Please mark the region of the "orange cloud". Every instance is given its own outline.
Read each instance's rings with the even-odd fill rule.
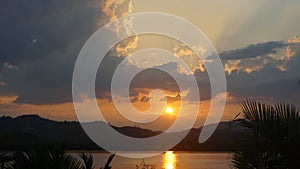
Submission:
[[[132,0],[103,0],[105,1],[101,1],[100,5],[103,13],[105,14],[108,19],[108,22],[116,21],[118,18],[118,21],[114,24],[112,29],[119,35],[121,33],[121,29],[124,29],[125,34],[127,35],[134,34],[134,32],[132,24],[132,17],[125,17],[121,19],[121,17],[126,16],[132,13],[133,9],[133,5]],[[135,36],[131,38],[130,38],[119,43],[114,49],[117,55],[117,56],[121,56],[125,57],[131,55],[133,49],[137,48],[138,42],[138,38],[139,37]],[[100,25],[104,24],[106,23],[102,23],[104,21],[101,21]]]

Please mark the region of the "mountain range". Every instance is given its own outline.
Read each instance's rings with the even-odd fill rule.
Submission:
[[[102,148],[96,145],[85,133],[81,127],[80,123],[75,121],[65,121],[63,122],[55,121],[43,118],[37,115],[23,115],[14,118],[6,116],[0,117],[0,151],[7,151],[29,149],[41,144],[63,144],[67,150],[102,150]],[[209,140],[201,144],[198,143],[198,138],[202,128],[193,128],[181,142],[175,146],[172,150],[181,151],[231,151],[234,149],[236,141],[244,134],[248,131],[241,126],[239,120],[233,122],[221,122],[214,133]],[[154,136],[160,134],[162,131],[154,131],[133,126],[122,126],[124,127],[111,126],[117,131],[130,137],[143,138]],[[90,122],[99,124],[104,126],[104,122]],[[171,135],[177,133],[169,133]]]

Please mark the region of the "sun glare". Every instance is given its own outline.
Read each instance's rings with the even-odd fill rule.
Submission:
[[[163,168],[166,169],[176,169],[176,163],[177,159],[176,161],[176,155],[172,152],[174,151],[168,151],[164,154],[163,163]]]
[[[169,114],[173,114],[173,108],[171,107],[167,107],[165,111],[165,112]]]

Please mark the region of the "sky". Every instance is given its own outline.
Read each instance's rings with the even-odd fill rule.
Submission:
[[[126,0],[121,1],[105,0],[76,0],[72,1],[62,0],[51,0],[47,1],[33,0],[22,1],[18,0],[1,0],[0,5],[0,99],[0,115],[15,116],[26,114],[38,114],[43,117],[61,121],[68,120],[77,120],[72,100],[72,77],[75,63],[81,49],[84,44],[92,34],[104,25],[120,17],[141,12],[164,12],[184,18],[196,26],[205,33],[215,47],[223,64],[227,82],[227,100],[222,120],[229,120],[233,118],[240,112],[239,105],[241,99],[250,98],[269,103],[287,102],[299,107],[300,86],[297,81],[300,77],[299,63],[300,59],[300,24],[299,20],[300,12],[300,0],[255,0],[251,1],[241,0],[222,1],[218,0],[192,0],[186,1],[180,0],[148,1]],[[174,72],[177,78],[195,76],[199,87],[201,101],[195,126],[200,127],[205,120],[211,100],[209,79],[202,63],[193,61],[195,56],[187,47],[171,38],[152,35],[143,35],[136,37],[130,38],[120,43],[111,50],[105,57],[99,68],[96,81],[96,94],[99,107],[105,114],[105,118],[113,124],[118,125],[137,125],[120,116],[112,100],[110,90],[111,78],[115,69],[127,56],[136,52],[136,57],[127,60],[127,70],[122,78],[127,79],[133,71],[147,69],[136,76],[131,83],[130,92],[130,99],[135,108],[141,111],[146,111],[154,101],[150,94],[153,89],[162,89],[167,97],[156,102],[167,101],[167,105],[173,107],[174,111],[173,115],[163,113],[155,122],[142,125],[144,127],[158,129],[165,129],[176,119],[176,112],[180,110],[180,105],[187,107],[184,115],[188,117],[189,110],[193,105],[194,93],[187,89],[181,92],[173,79],[170,75],[152,68],[167,68]],[[169,56],[162,54],[157,57],[164,55],[164,59],[152,60],[142,63],[139,57],[151,55],[138,50],[154,47],[165,49],[182,58],[194,67],[193,72],[187,72],[183,69]],[[93,121],[96,117],[88,111],[85,121]],[[150,113],[154,114],[160,111],[154,108]],[[118,34],[118,27],[111,31]],[[128,28],[129,32],[131,28],[129,20]],[[123,98],[119,96],[120,105]]]

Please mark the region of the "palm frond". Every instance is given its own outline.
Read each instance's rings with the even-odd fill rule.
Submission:
[[[61,169],[85,169],[82,165],[80,160],[77,158],[71,155],[64,155],[63,160],[61,167]]]
[[[91,153],[82,153],[80,156],[84,163],[85,169],[93,169],[94,168],[93,165],[93,157]]]
[[[269,105],[253,100],[248,99],[241,102],[241,112],[245,120],[241,123],[244,127],[248,128],[249,134],[244,137],[238,144],[237,149],[234,153],[232,162],[236,168],[295,168],[299,168],[298,159],[295,158],[295,154],[300,155],[300,114],[295,106],[285,103],[281,103],[273,105]]]
[[[2,153],[4,154],[0,154],[0,168],[3,169],[10,169],[12,168],[13,158],[12,154],[8,153]]]
[[[112,154],[112,156],[111,154],[109,158],[108,158],[104,167],[104,169],[111,169],[110,164],[112,161],[115,155],[116,154]]]

